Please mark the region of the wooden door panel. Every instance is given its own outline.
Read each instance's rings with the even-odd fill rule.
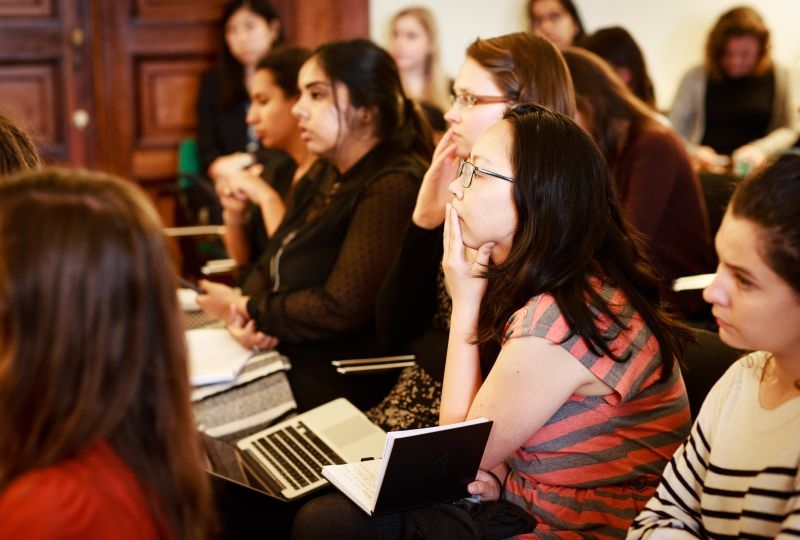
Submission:
[[[27,131],[35,135],[38,143],[47,147],[47,152],[54,155],[65,154],[62,125],[56,120],[63,117],[62,105],[55,97],[59,92],[58,66],[50,62],[28,62],[19,64],[0,63],[0,93],[3,97],[0,106],[4,114],[24,126]]]
[[[4,0],[0,7],[0,111],[13,119],[29,131],[39,146],[46,163],[92,166],[92,100],[90,84],[92,74],[89,51],[86,43],[87,13],[84,0]]]
[[[136,180],[146,186],[173,182],[175,177],[177,143],[183,138],[193,135],[195,128],[195,104],[201,73],[211,66],[216,47],[216,32],[212,23],[221,11],[221,2],[192,2],[176,0],[100,0],[96,20],[104,20],[103,28],[95,27],[108,46],[97,61],[104,72],[113,73],[98,90],[98,99],[106,104],[99,128],[104,134],[97,143],[103,147],[103,167]]]
[[[55,9],[53,0],[3,0],[0,4],[0,17],[35,17],[56,16]]]

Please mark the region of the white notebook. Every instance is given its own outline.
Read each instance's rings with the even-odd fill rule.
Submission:
[[[228,382],[234,381],[241,370],[254,353],[237,342],[225,328],[201,328],[186,330],[186,337],[188,350],[189,368],[191,384],[196,386]]]

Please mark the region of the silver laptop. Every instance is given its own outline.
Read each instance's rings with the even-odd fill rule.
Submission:
[[[365,415],[346,399],[340,398],[286,420],[238,441],[234,447],[217,440],[211,441],[206,437],[206,447],[214,445],[218,456],[220,447],[227,446],[235,453],[238,471],[231,471],[230,461],[228,467],[222,467],[212,459],[212,471],[276,497],[288,500],[296,499],[328,484],[321,474],[322,467],[327,464],[347,463],[380,458],[383,452],[386,436],[383,430],[369,421]]]

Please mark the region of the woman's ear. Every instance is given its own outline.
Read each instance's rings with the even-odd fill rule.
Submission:
[[[281,25],[281,21],[277,18],[267,24],[269,28],[273,42],[277,40],[280,35]]]
[[[356,111],[356,118],[359,126],[365,126],[370,125],[374,123],[377,115],[375,107],[359,107]]]

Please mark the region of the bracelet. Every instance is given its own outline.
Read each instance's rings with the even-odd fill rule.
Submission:
[[[497,483],[499,487],[501,492],[501,496],[502,496],[502,492],[504,485],[504,484],[496,474],[489,470],[484,470],[484,472],[490,475]]]

